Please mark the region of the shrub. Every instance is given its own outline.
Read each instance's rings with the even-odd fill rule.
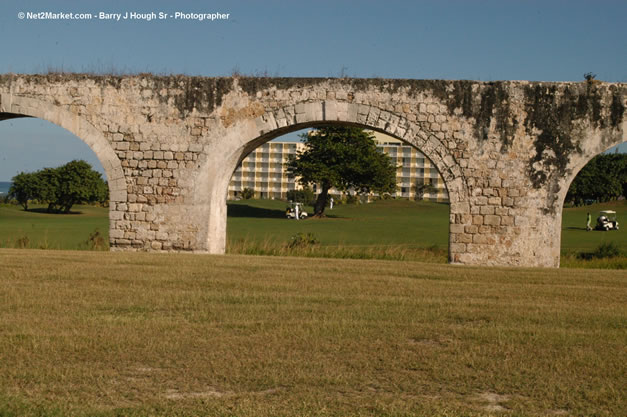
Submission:
[[[311,247],[319,244],[319,242],[312,233],[306,233],[300,232],[295,235],[291,237],[287,245],[290,249]]]
[[[241,197],[244,199],[250,199],[254,197],[254,192],[252,189],[248,188],[244,188],[241,193]]]
[[[594,252],[593,252],[596,258],[610,258],[620,256],[620,249],[615,242],[604,242],[599,245]]]
[[[617,257],[621,255],[621,251],[618,245],[614,242],[604,242],[599,245],[593,252],[583,252],[579,253],[577,257],[580,259],[584,259],[588,260],[593,259],[601,259],[612,258]]]
[[[15,248],[23,249],[28,248],[30,244],[30,240],[27,235],[22,237],[18,238],[15,243]]]
[[[99,229],[95,229],[94,232],[90,233],[87,240],[82,245],[89,250],[107,250],[107,243],[105,239],[100,232]]]

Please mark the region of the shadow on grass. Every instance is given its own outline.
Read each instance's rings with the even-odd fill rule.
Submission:
[[[348,217],[335,214],[327,213],[329,212],[325,210],[322,217],[320,218],[325,219],[325,218],[329,219],[349,219]]]
[[[249,205],[239,204],[232,205],[228,205],[227,210],[227,215],[230,217],[239,217],[262,218],[285,218],[285,213],[283,210],[271,209],[255,207]]]
[[[257,218],[285,218],[285,210],[274,209],[255,207],[251,205],[243,204],[229,204],[227,207],[227,216],[230,217]],[[335,219],[345,219],[346,217],[335,214],[330,214],[326,210],[322,218]],[[309,219],[313,219],[311,210],[306,210],[310,216]]]
[[[82,212],[80,211],[71,211],[67,213],[63,212],[57,212],[53,211],[49,212],[46,208],[34,208],[27,210],[29,213],[48,214],[69,215],[75,215],[82,214]]]

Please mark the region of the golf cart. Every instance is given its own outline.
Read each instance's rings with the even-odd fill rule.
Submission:
[[[616,211],[606,210],[604,211],[600,211],[599,216],[597,219],[597,223],[595,229],[603,231],[615,230],[619,230],[619,225],[616,216]]]
[[[306,211],[302,208],[302,204],[298,202],[294,203],[295,202],[290,202],[290,206],[286,209],[286,218],[289,219],[295,219],[297,220],[307,218],[308,215]]]

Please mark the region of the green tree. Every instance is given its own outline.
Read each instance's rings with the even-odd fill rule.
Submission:
[[[627,154],[601,154],[592,159],[578,174],[569,189],[565,200],[576,205],[581,205],[587,200],[595,200],[600,202],[604,202],[615,199],[627,193]]]
[[[306,149],[289,158],[288,165],[288,174],[299,178],[299,182],[304,185],[318,184],[320,192],[314,206],[314,216],[319,217],[323,215],[327,200],[329,190],[333,187],[341,191],[351,189],[360,194],[372,191],[381,193],[386,192],[394,192],[396,188],[396,168],[393,164],[391,158],[377,149],[373,136],[360,128],[344,126],[328,126],[315,129],[311,134],[301,134]]]
[[[26,173],[22,172],[12,178],[12,184],[9,190],[9,197],[15,199],[27,212],[29,200],[37,199],[38,187],[38,177],[33,173]]]
[[[296,202],[302,203],[306,205],[313,205],[315,200],[315,195],[311,187],[306,186],[301,190],[289,190],[286,195],[287,199]]]
[[[54,212],[58,210],[57,208],[59,181],[58,168],[45,168],[34,173],[34,175],[38,178],[37,185],[36,199],[41,203],[48,205],[47,212]]]
[[[82,160],[74,160],[65,165],[57,168],[58,182],[56,207],[60,212],[68,213],[73,205],[83,202],[101,202],[106,199],[108,187],[101,177],[101,174],[93,170],[91,166],[86,162]]]
[[[27,211],[29,200],[36,200],[41,203],[48,205],[47,211],[68,213],[74,204],[85,202],[91,203],[96,202],[105,202],[108,198],[108,187],[105,181],[101,178],[101,174],[93,170],[87,162],[80,160],[76,160],[57,168],[45,168],[33,173],[22,173],[14,177],[10,192]]]

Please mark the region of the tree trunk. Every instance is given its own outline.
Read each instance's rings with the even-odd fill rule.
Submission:
[[[323,184],[321,193],[319,194],[314,207],[314,217],[322,217],[325,209],[328,197],[328,192],[331,186],[327,184]]]

